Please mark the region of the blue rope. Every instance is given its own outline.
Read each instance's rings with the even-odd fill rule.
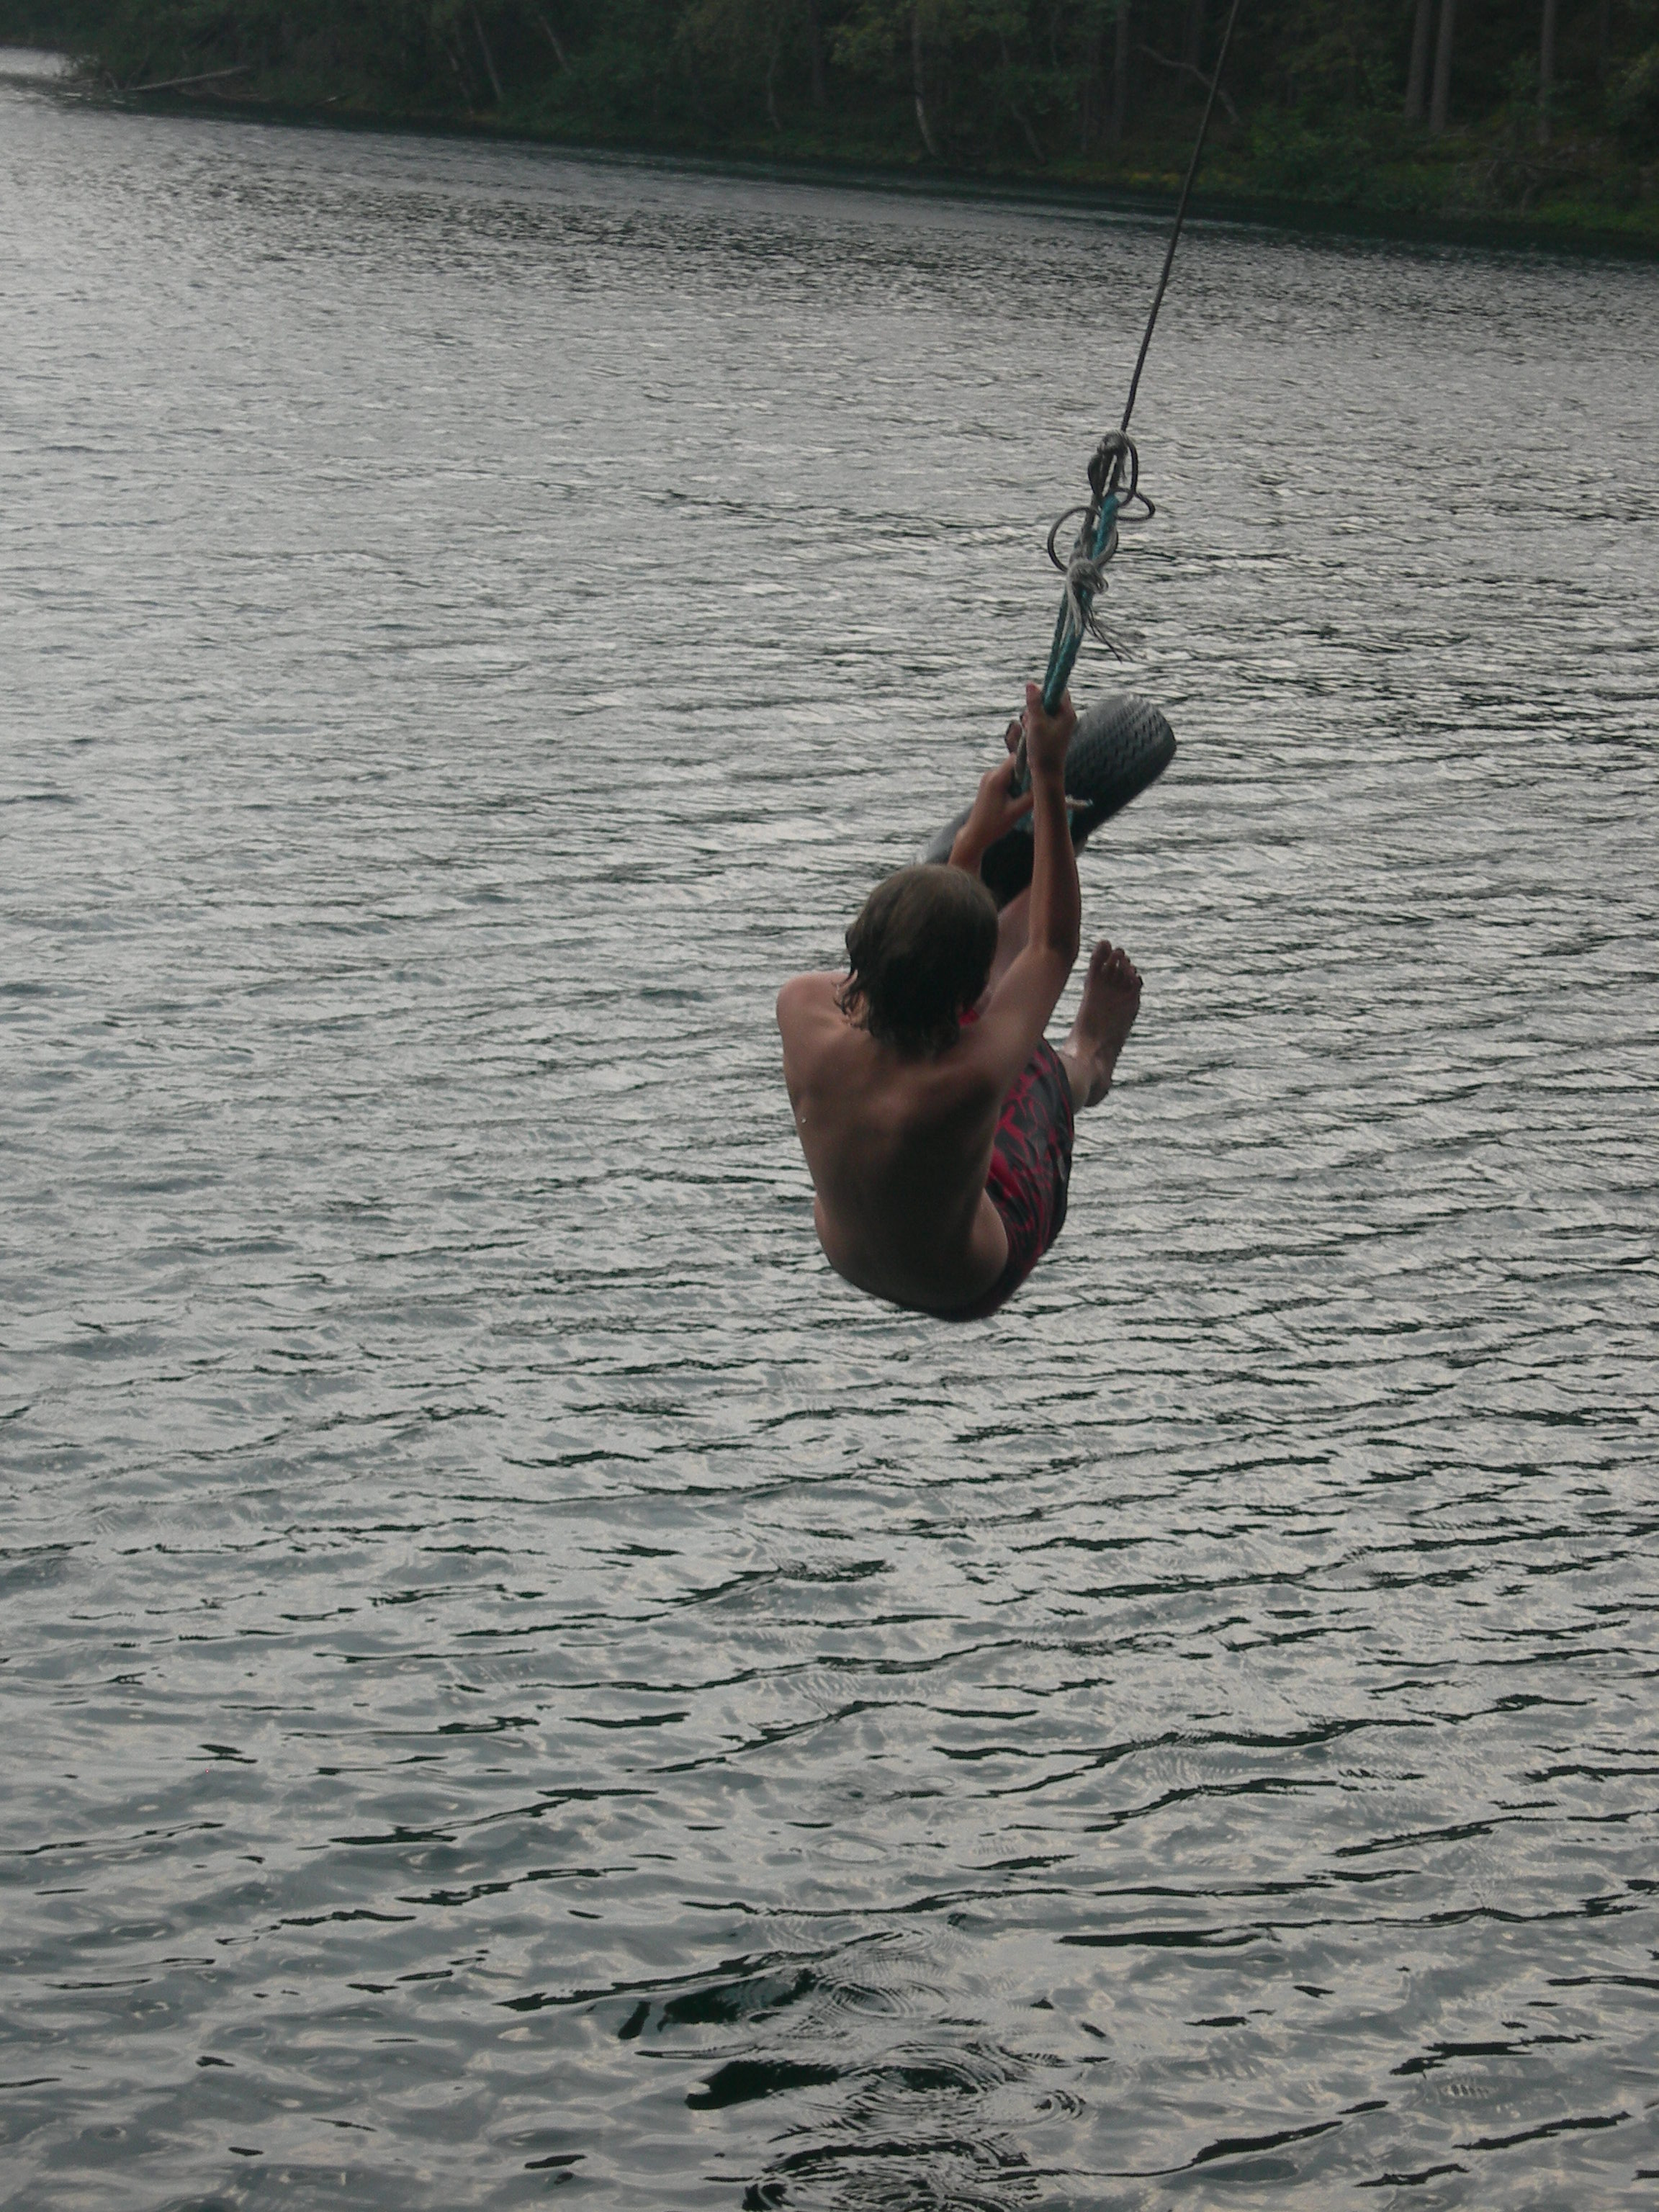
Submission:
[[[1103,498],[1097,516],[1091,502],[1090,515],[1095,519],[1092,537],[1089,536],[1086,520],[1068,573],[1067,591],[1058,612],[1042,694],[1043,709],[1051,715],[1058,710],[1082,643],[1097,586],[1089,578],[1077,575],[1076,569],[1084,562],[1097,574],[1109,551],[1120,510],[1120,501],[1115,489]],[[1080,625],[1074,617],[1073,605],[1084,618]]]

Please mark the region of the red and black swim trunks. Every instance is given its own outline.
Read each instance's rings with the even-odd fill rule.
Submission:
[[[993,1286],[971,1304],[941,1317],[953,1320],[979,1319],[994,1313],[1014,1293],[1060,1234],[1066,1218],[1074,1133],[1074,1113],[1070,1082],[1054,1049],[1042,1039],[1006,1097],[996,1133],[986,1188],[1006,1231],[1009,1259]]]

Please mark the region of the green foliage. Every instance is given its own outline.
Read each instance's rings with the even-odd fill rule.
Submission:
[[[1393,103],[1396,78],[1403,82],[1403,58],[1398,58],[1400,9],[1394,0],[1279,0],[1273,10],[1274,76],[1289,106],[1319,115]]]
[[[1608,98],[1609,113],[1621,137],[1632,150],[1641,154],[1659,151],[1659,45],[1654,45],[1635,58],[1616,78]]]
[[[98,35],[108,10],[104,0],[0,0],[0,45],[46,48],[76,53],[87,51]]]
[[[1321,130],[1297,117],[1268,112],[1259,116],[1252,126],[1250,139],[1251,172],[1259,189],[1274,196],[1336,204],[1353,204],[1364,198],[1364,187],[1372,163],[1371,149],[1360,132],[1338,119],[1334,127]]]
[[[1162,183],[1183,165],[1228,0],[0,0],[0,36],[57,41],[92,57],[105,82],[120,89],[240,69],[235,80],[212,79],[216,94],[357,112],[465,120],[581,141],[849,158],[1091,182]],[[1639,167],[1659,146],[1658,0],[1608,0],[1608,9],[1562,9],[1548,155],[1540,155],[1537,135],[1539,0],[1493,0],[1459,9],[1452,136],[1433,142],[1401,116],[1415,0],[1249,0],[1241,18],[1205,173],[1213,189],[1358,209],[1628,208],[1653,210],[1651,173]]]
[[[832,48],[836,60],[856,76],[881,77],[897,69],[902,37],[908,35],[909,8],[891,0],[860,0],[854,12],[836,31]]]

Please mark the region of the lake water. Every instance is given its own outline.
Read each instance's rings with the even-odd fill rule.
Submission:
[[[1121,672],[1091,647],[1075,689],[1146,689],[1177,726],[1177,763],[1085,859],[1085,930],[1127,942],[1147,988],[1114,1097],[1082,1124],[1066,1237],[1002,1318],[952,1329],[860,1300],[817,1255],[771,1024],[779,980],[835,958],[848,914],[969,792],[1053,619],[1042,538],[1118,410],[1164,234],[1141,220],[714,177],[504,147],[104,113],[0,86],[0,1218],[3,2203],[35,2211],[250,2206],[757,2208],[1650,2207],[1659,2178],[1659,1482],[1656,1482],[1659,269],[1199,227],[1184,244],[1135,421],[1157,516],[1113,574]]]

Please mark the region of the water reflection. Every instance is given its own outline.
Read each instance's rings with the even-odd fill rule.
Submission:
[[[826,957],[873,873],[911,852],[971,778],[1052,612],[1040,539],[1120,390],[1162,238],[1139,223],[764,185],[476,147],[104,115],[6,89],[0,302],[13,479],[0,553],[13,644],[0,762],[4,1528],[9,2158],[29,2203],[520,2204],[557,2187],[653,2207],[1309,2203],[1638,2205],[1651,2192],[1653,1315],[1652,271],[1201,230],[1183,262],[1141,406],[1158,520],[1120,562],[1113,617],[1183,750],[1088,864],[1085,919],[1133,948],[1148,995],[1118,1097],[1085,1131],[1064,1242],[997,1328],[951,1334],[860,1303],[817,1259],[769,1027],[776,979]]]

